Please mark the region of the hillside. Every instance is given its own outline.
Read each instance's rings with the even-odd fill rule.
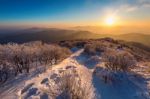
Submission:
[[[150,52],[146,50],[142,45],[138,46],[132,42],[133,43],[122,41],[114,40],[110,38],[103,38],[94,40],[90,39],[86,40],[69,40],[51,44],[43,44],[40,42],[32,42],[19,45],[16,44],[12,45],[1,45],[1,52],[6,52],[10,48],[13,52],[9,55],[8,60],[13,57],[17,49],[24,50],[19,53],[15,55],[19,55],[24,56],[19,58],[27,59],[31,59],[30,68],[30,72],[26,73],[26,68],[17,76],[13,80],[9,79],[0,85],[0,95],[2,99],[64,99],[149,99],[150,82],[150,78],[149,63],[150,57],[149,59]],[[57,60],[56,59],[60,61],[53,63],[53,60]],[[71,49],[67,51],[67,45]],[[24,53],[30,53],[30,57]],[[3,56],[7,54],[1,53]],[[68,52],[72,50],[72,53]],[[13,59],[11,63],[13,65]],[[6,48],[7,50],[2,50]],[[31,50],[33,51],[31,54]],[[12,72],[6,71],[10,73]]]
[[[14,33],[8,33],[5,35],[6,34],[1,34],[0,39],[0,43],[14,42],[21,43],[32,41],[36,41],[39,40],[47,42],[59,41],[63,40],[76,39],[81,39],[85,37],[86,34],[89,38],[92,34],[90,32],[84,31],[67,30],[61,29],[49,28],[51,29],[39,29],[33,30],[36,28],[32,29],[34,28],[30,29],[26,29],[28,30],[19,31]]]
[[[22,43],[31,41],[35,41],[40,40],[46,42],[50,42],[66,40],[85,39],[96,39],[106,37],[111,37],[115,39],[117,39],[129,41],[138,42],[144,44],[148,46],[150,46],[150,35],[134,33],[118,35],[104,34],[97,34],[86,31],[72,30],[61,29],[53,28],[29,28],[31,29],[27,29],[19,31],[18,31],[11,33],[12,32],[5,34],[0,34],[0,43],[4,43],[13,42]]]
[[[124,34],[116,36],[114,36],[114,38],[128,41],[138,42],[144,44],[148,46],[150,46],[150,35],[146,34],[148,35],[144,34],[135,33],[131,33],[129,34]]]

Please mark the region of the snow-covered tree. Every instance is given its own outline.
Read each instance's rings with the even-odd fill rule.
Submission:
[[[35,66],[33,66],[35,62],[36,64],[36,68],[38,65],[37,65],[39,62],[42,66],[44,63],[45,67],[47,64],[51,65],[55,64],[69,55],[70,55],[70,51],[68,49],[60,47],[61,46],[50,44],[44,44],[40,42],[29,42],[31,43],[17,44],[13,43],[9,43],[5,45],[0,45],[0,80],[3,76],[3,74],[8,74],[8,72],[7,71],[11,69],[11,70],[17,77],[17,74],[25,72],[29,73],[30,69],[35,67]]]

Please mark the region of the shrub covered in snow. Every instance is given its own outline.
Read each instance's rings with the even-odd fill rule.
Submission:
[[[85,40],[71,40],[67,41],[68,40],[64,41],[60,41],[59,44],[59,45],[64,46],[70,48],[76,47],[79,48],[85,47],[83,46],[87,43],[86,42]]]
[[[60,47],[56,45],[48,44],[44,44],[40,42],[32,42],[34,43],[30,43],[20,44],[11,43],[4,45],[0,45],[0,82],[4,81],[8,78],[8,74],[12,73],[16,75],[20,73],[26,72],[29,73],[31,68],[34,68],[34,66],[30,66],[34,63],[41,63],[41,65],[45,65],[49,64],[50,65],[55,64],[65,58],[72,53],[70,51],[69,49]],[[11,70],[12,72],[9,71]]]
[[[96,99],[96,95],[92,86],[93,85],[91,85],[87,83],[83,83],[77,73],[72,73],[70,70],[69,72],[68,71],[64,72],[61,76],[60,81],[56,86],[55,88],[53,84],[49,84],[49,90],[45,91],[49,94],[49,96],[55,99]]]
[[[126,72],[127,71],[134,66],[135,66],[136,62],[134,58],[131,54],[124,51],[116,52],[112,52],[114,51],[110,52],[112,51],[105,53],[104,56],[104,60],[106,68],[110,70],[115,72],[119,71],[123,71]]]
[[[117,81],[117,82],[122,80],[123,78],[124,80],[125,74],[119,71],[115,72],[110,70],[107,68],[102,67],[98,66],[96,67],[95,68],[93,73],[95,73],[93,74],[99,77],[103,82],[104,80],[104,83],[113,83]]]
[[[136,65],[136,62],[134,58],[131,54],[124,51],[117,51],[110,49],[112,50],[106,50],[108,51],[104,53],[102,58],[103,62],[103,65],[101,62],[100,66],[96,66],[94,70],[94,74],[95,74],[99,77],[106,83],[111,83],[115,81],[118,81],[122,79],[126,76],[126,73],[124,72],[128,72],[130,69],[131,68]]]
[[[86,44],[84,48],[84,52],[90,55],[95,55],[96,53],[100,53],[105,51],[106,49],[106,45],[100,42],[96,41],[97,42],[94,42],[90,44]]]
[[[93,73],[96,74],[99,78],[100,76],[100,79],[104,81],[106,83],[112,83],[115,79],[114,75],[115,77],[114,72],[111,71],[105,68],[99,67],[97,67],[95,68]]]

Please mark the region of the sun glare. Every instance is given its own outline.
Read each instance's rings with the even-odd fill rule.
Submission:
[[[115,18],[113,17],[107,17],[105,21],[106,24],[110,26],[114,24],[115,22]]]

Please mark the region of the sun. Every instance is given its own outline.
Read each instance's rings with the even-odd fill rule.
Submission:
[[[112,17],[107,17],[105,20],[106,25],[112,26],[115,22],[115,18],[111,16]]]

